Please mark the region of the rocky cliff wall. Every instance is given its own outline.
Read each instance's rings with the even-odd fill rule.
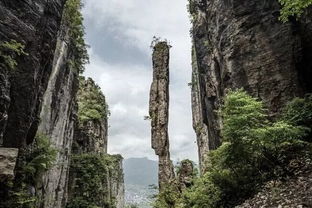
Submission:
[[[90,152],[101,153],[107,153],[107,145],[108,137],[107,139],[108,129],[108,120],[109,112],[105,97],[101,91],[99,87],[91,78],[85,79],[84,77],[80,77],[80,81],[78,95],[78,101],[79,113],[78,111],[79,122],[75,132],[75,144],[73,151],[76,153],[86,153]]]
[[[37,194],[41,199],[41,206],[47,208],[60,208],[64,207],[67,200],[67,186],[69,170],[69,162],[74,135],[74,129],[77,111],[76,96],[78,88],[78,71],[72,67],[68,62],[73,61],[72,53],[73,55],[72,47],[69,43],[68,28],[65,23],[58,36],[57,45],[54,56],[52,71],[49,80],[47,89],[44,94],[40,116],[40,122],[37,133],[47,136],[50,139],[52,146],[58,150],[54,166],[45,173],[42,180],[42,186],[38,187]]]
[[[10,64],[4,64],[9,57],[1,56],[0,73],[0,143],[6,147],[21,147],[31,143],[35,136],[39,122],[39,116],[41,103],[44,92],[47,87],[49,78],[52,71],[53,56],[56,46],[58,32],[60,27],[62,12],[65,0],[56,0],[50,1],[44,0],[26,1],[2,0],[0,3],[0,37],[1,43],[8,42],[12,43],[11,46],[21,44],[25,53],[21,53],[9,47],[2,48],[2,52],[7,49],[9,54],[3,54],[11,57]],[[13,62],[16,66],[12,67]]]
[[[124,208],[124,179],[122,163],[123,158],[119,155],[107,155],[107,148],[108,117],[109,113],[105,98],[99,87],[91,78],[86,79],[80,76],[80,84],[77,98],[78,104],[78,120],[75,127],[74,142],[72,148],[72,155],[69,178],[68,194],[69,198],[67,207],[75,207],[82,204],[86,204],[89,206],[95,206],[105,208],[109,207]]]
[[[197,135],[200,163],[203,170],[204,156],[209,150],[217,148],[220,144],[220,130],[222,126],[222,121],[217,112],[228,89],[235,88],[243,88],[253,95],[264,101],[273,116],[277,114],[285,103],[295,96],[299,96],[311,91],[311,83],[308,77],[311,77],[311,57],[312,45],[311,36],[312,32],[311,25],[311,18],[303,18],[301,22],[293,20],[286,24],[278,20],[280,7],[277,0],[271,1],[251,1],[237,0],[233,1],[213,0],[191,0],[189,7],[193,25],[192,29],[193,45],[193,67],[192,90],[193,126]]]

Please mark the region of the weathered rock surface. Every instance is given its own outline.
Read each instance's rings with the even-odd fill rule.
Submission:
[[[18,154],[18,149],[16,148],[0,148],[0,182],[4,182],[10,180],[14,178],[14,171]]]
[[[193,182],[194,176],[194,166],[192,162],[193,161],[188,160],[184,160],[182,161],[181,162],[181,166],[178,172],[177,177],[179,186],[181,191],[186,188],[191,186]]]
[[[111,200],[115,200],[116,206],[116,208],[124,208],[125,206],[125,186],[124,182],[123,163],[123,158],[119,155],[113,155],[110,157],[114,157],[116,162],[115,163],[114,167],[114,171],[111,172],[109,179],[110,188],[111,192]]]
[[[6,66],[1,63],[0,76],[0,142],[5,147],[12,147],[17,148],[25,145],[31,143],[36,133],[39,122],[40,104],[45,90],[48,84],[48,80],[52,70],[53,55],[56,46],[57,34],[60,27],[62,12],[65,0],[55,0],[51,1],[43,0],[28,1],[2,0],[0,3],[0,42],[13,40],[25,46],[25,52],[29,55],[24,55],[16,57],[17,66],[15,70],[11,70]]]
[[[86,153],[90,152],[101,153],[107,153],[107,145],[108,137],[107,139],[108,129],[108,114],[109,114],[106,102],[105,97],[99,88],[91,78],[85,79],[80,77],[80,85],[78,93],[79,115],[79,127],[76,128],[75,135],[75,145],[73,149],[74,153]],[[96,115],[92,114],[96,111]]]
[[[175,177],[173,167],[172,161],[170,160],[169,143],[168,133],[169,99],[169,52],[170,48],[166,42],[160,41],[154,46],[152,58],[153,60],[153,81],[151,85],[150,93],[149,110],[149,114],[151,119],[151,123],[152,147],[155,151],[159,158],[159,173],[158,178],[160,191],[162,186],[169,183]]]
[[[76,96],[78,88],[78,74],[77,70],[72,68],[68,63],[72,58],[71,46],[67,44],[69,42],[68,29],[64,26],[58,36],[57,45],[54,56],[52,72],[49,78],[48,87],[43,96],[42,109],[40,115],[40,123],[38,129],[38,133],[45,135],[50,139],[51,143],[58,151],[58,152],[54,166],[44,174],[42,181],[42,186],[37,190],[37,194],[41,199],[41,206],[45,208],[60,208],[64,207],[67,200],[67,186],[69,170],[69,163],[74,135],[74,129],[77,111]]]
[[[279,208],[308,208],[312,207],[312,172],[308,173],[305,173],[286,181],[274,181],[268,182],[261,192],[260,192],[255,196],[251,199],[248,200],[243,204],[235,207],[238,208],[270,208],[274,207]]]
[[[243,88],[251,94],[263,100],[274,116],[286,102],[295,96],[299,96],[311,91],[311,83],[308,77],[311,77],[312,52],[311,27],[311,18],[304,18],[300,21],[292,21],[284,24],[278,20],[280,7],[277,0],[271,1],[251,1],[237,0],[233,1],[209,0],[192,0],[189,5],[193,23],[192,33],[193,39],[193,70],[192,89],[193,123],[197,136],[201,169],[203,170],[204,156],[209,150],[217,148],[220,144],[220,130],[223,124],[217,112],[228,89]]]

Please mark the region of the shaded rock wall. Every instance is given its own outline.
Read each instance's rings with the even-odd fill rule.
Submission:
[[[235,88],[243,88],[251,94],[263,100],[273,116],[277,114],[283,105],[294,96],[299,96],[311,91],[311,83],[308,77],[311,77],[311,31],[311,19],[306,17],[301,21],[292,21],[284,24],[278,20],[280,7],[277,0],[271,1],[251,1],[237,0],[233,1],[211,0],[191,0],[190,9],[193,25],[192,31],[193,41],[193,67],[192,90],[193,126],[197,135],[200,164],[203,170],[204,156],[209,150],[217,148],[220,144],[220,130],[222,126],[222,122],[217,112],[228,89]]]
[[[0,76],[0,143],[6,147],[20,147],[25,145],[31,143],[36,133],[39,122],[40,104],[45,90],[47,86],[49,77],[52,71],[53,54],[56,46],[57,34],[60,27],[62,12],[65,0],[56,0],[50,1],[44,0],[26,1],[2,0],[0,3],[0,42],[13,40],[25,46],[25,52],[29,55],[24,55],[16,57],[17,66],[15,70],[11,70],[6,66],[1,63]]]
[[[170,160],[169,143],[168,133],[169,99],[169,52],[170,48],[166,42],[162,41],[155,44],[152,57],[153,61],[153,81],[151,85],[150,94],[149,109],[149,113],[151,120],[151,125],[152,147],[155,151],[159,158],[159,173],[158,177],[159,183],[159,188],[161,189],[163,185],[167,184],[175,177],[173,167],[172,161]]]

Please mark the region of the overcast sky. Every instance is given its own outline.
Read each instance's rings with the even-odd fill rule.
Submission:
[[[195,136],[192,126],[190,89],[187,85],[191,78],[191,41],[189,36],[190,24],[186,8],[187,0],[86,0],[83,12],[85,22],[87,43],[91,46],[89,51],[91,64],[86,66],[85,75],[93,78],[100,86],[107,99],[111,113],[109,121],[109,153],[116,154],[122,154],[125,158],[134,157],[147,157],[151,159],[156,159],[154,152],[151,148],[150,129],[150,122],[144,120],[144,116],[148,114],[149,91],[152,78],[152,65],[150,44],[154,36],[165,38],[169,40],[172,46],[170,60],[170,112],[169,131],[171,155],[173,160],[188,158],[197,161],[197,148],[195,142]]]

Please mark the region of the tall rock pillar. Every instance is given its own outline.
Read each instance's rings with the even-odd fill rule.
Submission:
[[[161,41],[156,43],[153,49],[153,80],[150,91],[150,101],[149,112],[151,120],[151,125],[152,147],[155,151],[159,158],[159,189],[161,190],[164,184],[168,184],[174,177],[174,171],[172,162],[170,159],[169,145],[168,130],[169,88],[169,53],[170,47],[165,41]]]

